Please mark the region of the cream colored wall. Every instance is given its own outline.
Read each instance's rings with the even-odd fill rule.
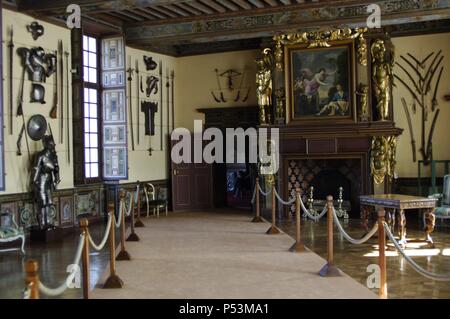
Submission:
[[[167,165],[168,161],[167,140],[167,121],[168,111],[166,85],[167,77],[173,69],[177,76],[177,62],[176,58],[126,47],[126,66],[129,67],[129,59],[130,55],[132,68],[135,68],[135,60],[139,61],[139,74],[143,76],[143,84],[144,92],[146,87],[145,80],[147,75],[159,76],[159,65],[162,60],[163,83],[162,87],[163,91],[163,106],[161,109],[160,100],[160,92],[152,94],[148,99],[145,92],[139,95],[140,101],[152,101],[158,103],[158,111],[155,116],[155,135],[150,137],[145,135],[145,126],[144,113],[140,111],[140,102],[138,106],[136,85],[138,85],[135,72],[133,76],[131,95],[132,99],[133,115],[134,137],[135,150],[132,152],[130,128],[128,125],[128,156],[129,176],[128,180],[122,180],[121,183],[132,182],[138,180],[157,180],[167,178]],[[153,57],[153,60],[158,63],[158,68],[152,71],[146,70],[143,58],[144,55]],[[161,151],[160,136],[160,117],[163,113],[163,148]],[[140,134],[140,144],[137,143],[137,111],[140,115],[140,124],[139,128]],[[151,146],[154,149],[150,157],[147,149]],[[129,95],[128,80],[127,82],[127,96]],[[127,106],[127,113],[129,109]]]
[[[450,159],[450,145],[449,141],[450,133],[450,102],[444,100],[443,96],[450,93],[450,88],[448,84],[450,81],[450,33],[392,38],[396,49],[396,59],[401,63],[400,56],[409,53],[421,59],[422,59],[432,52],[442,51],[444,58],[442,64],[444,68],[437,96],[440,110],[439,116],[434,133],[433,144],[433,155],[435,160],[446,160]],[[393,89],[394,105],[394,119],[397,126],[404,129],[403,134],[399,137],[397,152],[397,164],[396,171],[400,178],[405,177],[417,177],[417,162],[413,163],[410,136],[406,115],[401,102],[401,97],[405,97],[409,106],[412,102],[411,95],[398,80],[396,83],[397,87]],[[417,154],[417,160],[422,159],[418,151],[421,144],[421,115],[419,110],[415,115],[410,109],[414,131],[414,137],[416,142]],[[407,80],[406,76],[399,67],[394,67],[394,73]],[[432,117],[427,122],[427,133],[431,125]],[[442,169],[439,169],[438,174],[443,174]],[[429,177],[429,166],[426,171]],[[428,98],[431,99],[432,93]]]
[[[26,192],[29,182],[28,158],[24,133],[22,141],[22,156],[16,156],[17,149],[16,144],[22,124],[22,117],[15,117],[18,101],[18,96],[21,80],[22,69],[20,56],[14,53],[13,79],[13,134],[8,133],[10,129],[9,90],[9,61],[8,44],[10,39],[8,31],[12,24],[14,35],[14,52],[20,47],[43,47],[46,52],[57,51],[58,40],[62,39],[64,50],[70,52],[70,30],[40,21],[45,30],[43,35],[34,41],[30,33],[26,30],[26,26],[36,20],[29,16],[3,9],[3,92],[4,136],[5,186],[6,190],[0,194],[6,194]],[[59,143],[59,128],[60,118],[50,120],[49,113],[53,104],[54,76],[49,77],[43,85],[45,89],[45,98],[46,104],[30,103],[31,83],[28,79],[28,74],[26,74],[24,88],[24,100],[23,109],[26,123],[33,114],[41,114],[45,116],[52,129],[55,139],[59,161],[61,182],[58,189],[64,189],[73,187],[73,162],[72,157],[69,164],[67,158],[67,147],[66,118],[64,118],[64,144]],[[32,154],[42,149],[41,141],[35,142],[29,139],[30,150]],[[71,102],[69,114],[67,110],[66,96],[64,102],[64,117],[70,116],[69,120],[71,126]],[[64,97],[67,83],[64,83]],[[58,118],[61,112],[58,108]]]
[[[176,106],[175,127],[183,127],[193,130],[193,119],[199,119],[204,120],[204,116],[196,111],[197,108],[210,107],[256,106],[255,81],[256,68],[254,60],[258,57],[259,50],[249,50],[245,51],[241,51],[177,58],[176,87]],[[231,101],[224,103],[216,103],[211,94],[211,90],[217,90],[218,86],[215,71],[216,67],[221,72],[230,69],[241,70],[246,68],[246,75],[242,87],[246,88],[250,87],[249,99],[245,102],[234,102],[236,91],[232,92],[232,97]],[[229,92],[226,88],[227,83],[225,78],[221,78],[220,82],[226,99],[228,96]],[[239,86],[239,77],[233,83],[235,88]],[[242,89],[241,97],[247,92]]]
[[[20,57],[15,53],[14,58],[14,110],[13,136],[9,134],[9,85],[8,81],[9,71],[8,53],[9,27],[13,25],[15,50],[19,47],[30,47],[42,46],[46,51],[56,51],[59,39],[63,40],[64,50],[70,51],[70,30],[37,20],[45,27],[44,35],[34,41],[25,26],[36,20],[29,16],[4,9],[3,14],[3,76],[3,85],[4,99],[3,104],[5,147],[5,191],[0,192],[0,194],[8,194],[24,192],[28,192],[29,179],[28,158],[26,150],[25,135],[22,142],[22,156],[16,156],[16,143],[22,124],[22,118],[15,116],[18,95],[22,70]],[[136,125],[136,116],[139,109],[140,117],[140,145],[137,144],[137,130],[135,125],[135,151],[131,151],[131,135],[128,134],[129,154],[128,152],[129,179],[120,182],[124,183],[139,180],[155,180],[167,178],[167,144],[161,151],[160,138],[160,120],[161,110],[160,106],[155,118],[155,136],[151,136],[152,156],[148,155],[150,137],[144,135],[144,115],[140,110],[137,102],[136,89],[137,82],[134,76],[132,85],[133,113],[133,124]],[[57,189],[73,188],[73,159],[72,155],[69,164],[67,158],[67,147],[66,118],[64,118],[64,141],[62,145],[59,141],[59,128],[60,118],[54,119],[48,117],[53,104],[54,76],[46,79],[46,83],[44,83],[46,104],[29,103],[30,99],[31,83],[26,74],[24,90],[24,105],[25,123],[33,114],[41,114],[45,116],[52,129],[57,144],[56,148],[59,160],[61,181]],[[139,60],[139,68],[142,76],[146,72],[150,72],[158,77],[158,69],[151,71],[146,71],[142,55],[152,56],[157,63],[163,62],[163,76],[167,78],[167,73],[176,68],[176,59],[171,57],[126,47],[127,58],[126,62],[128,67],[128,56],[131,56],[132,65],[135,69],[135,60]],[[164,94],[163,121],[164,143],[167,139],[167,102],[165,85],[166,81],[164,80],[163,94]],[[67,102],[65,97],[64,104],[64,116],[69,115],[70,129],[70,137],[72,143],[72,115],[71,100],[69,113],[67,113]],[[29,139],[31,155],[42,149],[41,142],[35,142]],[[159,93],[151,96],[150,100],[159,102]],[[140,100],[147,99],[145,93],[141,93]],[[64,97],[66,90],[66,82],[64,88]],[[61,112],[58,108],[58,117]]]

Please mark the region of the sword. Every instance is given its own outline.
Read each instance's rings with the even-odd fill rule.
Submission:
[[[63,61],[63,44],[62,40],[59,40],[58,51],[59,49],[60,63],[60,79],[61,79],[59,83],[60,87],[60,98],[61,104],[60,125],[60,142],[62,145],[64,138],[63,139],[64,113],[64,92],[64,83],[63,76],[64,78]]]
[[[169,72],[167,68],[166,70],[166,76],[167,74],[166,81],[166,88],[167,106],[167,132],[169,136],[170,120],[170,89],[169,76]]]
[[[140,132],[139,109],[139,64],[138,60],[135,60],[135,68],[137,83],[136,89],[137,97],[136,95],[138,109],[136,113],[137,113],[137,143],[139,146],[140,140]],[[131,99],[131,94],[130,97]]]
[[[13,133],[13,58],[14,52],[13,31],[13,27],[11,24],[9,31],[10,37],[10,41],[8,45],[9,51],[9,105],[10,126],[10,135],[14,134]]]
[[[171,73],[171,92],[172,98],[171,102],[172,110],[172,132],[174,129],[174,96],[174,79],[175,75],[174,74],[174,70],[172,70]]]
[[[54,74],[54,88],[53,97],[54,95],[53,102],[54,104],[49,114],[50,118],[56,119],[57,118],[58,106],[59,102],[58,87],[59,89],[58,82],[58,73],[59,71],[57,66],[57,69],[55,73]],[[55,55],[58,59],[58,55],[56,50]]]
[[[67,106],[66,120],[67,140],[67,158],[69,165],[70,163],[70,125],[69,114],[70,110],[69,108],[70,104],[69,91],[69,66],[68,62],[69,52],[65,51],[64,53],[65,57],[66,69],[66,86]]]
[[[127,72],[129,75],[127,81],[128,79],[129,87],[129,105],[130,117],[129,115],[130,121],[130,131],[131,135],[132,151],[134,151],[134,138],[132,114],[132,96],[131,98],[132,88],[131,86],[132,82],[132,76],[133,70],[131,66],[131,56],[129,56],[129,68],[127,71]]]
[[[163,150],[163,91],[162,86],[163,88],[162,65],[162,59],[159,64],[159,68],[160,88],[160,150]]]

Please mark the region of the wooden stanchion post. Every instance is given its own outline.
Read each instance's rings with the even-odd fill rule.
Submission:
[[[82,264],[83,286],[83,298],[85,299],[89,299],[90,282],[89,261],[89,238],[88,225],[88,221],[85,217],[80,220],[80,226],[84,235],[85,240],[84,240],[82,256]]]
[[[334,264],[334,249],[333,244],[334,240],[333,235],[334,237],[333,229],[334,225],[333,220],[334,222],[333,213],[333,197],[329,195],[327,198],[327,254],[328,252],[327,260],[327,264],[325,264],[319,272],[320,276],[327,277],[333,277],[342,276],[342,274],[338,268]]]
[[[385,217],[385,213],[384,209],[378,210],[378,233],[379,255],[380,281],[379,297],[383,299],[387,299],[387,289],[386,268],[386,263],[385,248],[386,242],[384,225]]]
[[[136,187],[137,195],[137,219],[134,226],[137,227],[145,227],[144,223],[142,222],[140,218],[141,212],[141,204],[140,187],[140,183],[141,182],[137,181],[137,189]],[[134,203],[134,199],[133,197],[133,201]]]
[[[272,223],[270,227],[266,232],[266,233],[271,235],[274,234],[279,234],[280,232],[276,226],[276,205],[275,182],[272,186]]]
[[[111,225],[109,236],[110,258],[110,274],[105,283],[103,288],[122,288],[124,282],[120,278],[116,273],[115,260],[115,227],[116,227],[115,223],[114,204],[112,203],[108,205],[108,210],[111,215],[112,220]]]
[[[301,189],[297,187],[296,192],[296,242],[291,246],[289,250],[292,252],[302,252],[306,250],[304,245],[301,242],[301,227],[300,222],[301,218],[300,215],[301,207],[300,203]]]
[[[133,199],[131,202],[131,222],[130,227],[131,231],[129,236],[126,241],[139,241],[140,239],[136,233],[135,234],[135,230],[134,223],[135,225],[134,214],[134,197],[133,195]],[[138,186],[137,189],[138,191]]]
[[[260,215],[260,192],[259,177],[256,177],[255,190],[255,196],[256,214],[252,221],[253,222],[263,222],[263,221]]]
[[[29,291],[29,299],[39,299],[39,277],[37,271],[38,273],[38,264],[36,260],[28,260],[25,265],[25,269],[26,273],[25,282],[26,287],[28,287]]]
[[[121,221],[120,230],[121,231],[120,238],[120,251],[116,258],[117,261],[129,260],[131,259],[129,253],[126,251],[125,244],[125,200],[126,194],[124,190],[121,190],[119,194],[120,200],[122,203],[121,207],[122,207],[121,217]]]

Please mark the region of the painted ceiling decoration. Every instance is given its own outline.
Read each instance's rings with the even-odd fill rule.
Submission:
[[[432,21],[438,21],[441,28],[449,25],[450,13],[450,0],[385,0],[381,1],[329,0],[112,0],[108,1],[98,0],[77,0],[76,4],[80,5],[83,19],[115,32],[122,31],[128,44],[139,48],[166,52],[173,55],[185,55],[200,52],[218,51],[215,47],[235,49],[243,40],[252,39],[252,43],[258,43],[255,39],[272,38],[274,34],[309,30],[333,26],[364,27],[368,18],[367,5],[375,3],[381,7],[381,22],[383,27],[392,26],[394,30],[405,30],[400,25],[414,24],[418,27],[406,27],[406,29],[421,30],[418,25]],[[37,18],[58,19],[63,22],[66,15],[66,8],[74,0],[11,0],[6,3],[22,12],[30,13]]]

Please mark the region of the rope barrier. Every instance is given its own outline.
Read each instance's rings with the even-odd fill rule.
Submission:
[[[295,196],[290,200],[289,201],[285,201],[281,198],[276,189],[274,189],[275,195],[277,197],[278,201],[282,203],[284,205],[292,205],[295,201]]]
[[[68,288],[68,283],[72,281],[76,274],[75,272],[71,272],[64,281],[61,285],[56,288],[50,288],[46,286],[41,282],[39,282],[39,291],[48,296],[56,296],[60,295],[65,292]],[[84,243],[85,239],[86,239],[84,233],[79,236],[80,237],[78,245],[73,264],[78,265],[80,261]]]
[[[339,230],[346,240],[353,244],[357,245],[365,243],[368,240],[377,232],[378,228],[378,223],[374,224],[373,228],[363,237],[359,239],[355,239],[353,238],[349,235],[345,231],[340,223],[339,219],[334,208],[335,207],[332,207],[334,220]]]
[[[132,196],[134,195],[130,192],[127,192],[127,198],[131,198],[131,199],[128,205],[128,209],[125,211],[125,215],[128,216],[130,216],[132,208],[132,201],[136,199],[136,196]],[[128,196],[128,194],[131,194],[131,196]],[[127,206],[126,204],[125,207]],[[136,193],[135,191],[134,193]]]
[[[119,228],[121,225],[122,219],[122,215],[124,211],[123,204],[124,206],[124,202],[121,200],[119,204],[119,214],[117,220],[115,222],[116,228]],[[131,208],[131,205],[130,206]]]
[[[386,222],[383,223],[386,232],[389,238],[400,253],[407,261],[412,267],[415,271],[427,278],[430,279],[438,281],[450,281],[450,275],[448,275],[436,274],[428,271],[419,266],[411,257],[407,255],[401,246],[395,238],[390,229],[390,228]]]
[[[261,187],[259,187],[259,190],[262,195],[266,197],[270,194],[271,194],[272,190],[272,187],[269,191],[265,192],[263,191]]]
[[[93,241],[92,237],[89,232],[88,234],[89,234],[88,238],[91,245],[95,250],[99,251],[103,249],[108,239],[112,221],[112,214],[110,213],[108,213],[108,220],[105,233],[103,238],[100,244],[98,245]]]
[[[254,188],[252,197],[251,202],[253,205],[255,203],[256,195],[256,185]]]
[[[312,215],[309,211],[305,206],[302,200],[300,194],[299,196],[300,204],[303,211],[306,216],[313,220],[317,222],[318,221],[326,214],[327,210],[326,204],[325,206],[321,213],[316,216]]]

